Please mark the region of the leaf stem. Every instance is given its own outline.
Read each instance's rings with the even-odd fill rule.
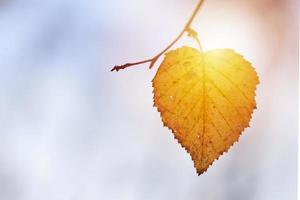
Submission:
[[[129,67],[146,63],[149,63],[150,61],[150,65],[149,68],[151,69],[159,58],[167,51],[183,36],[185,32],[189,30],[192,23],[194,19],[201,7],[204,1],[205,0],[199,0],[199,1],[196,7],[188,21],[181,32],[179,34],[168,46],[152,58],[137,62],[128,63],[121,65],[117,65],[112,68],[111,71],[118,71]],[[198,39],[198,44],[200,44],[200,48],[202,49],[201,45],[199,40]]]
[[[203,48],[201,43],[199,37],[196,37],[195,39],[198,45],[200,51],[203,52]]]

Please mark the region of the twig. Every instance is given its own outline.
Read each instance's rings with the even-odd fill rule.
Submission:
[[[188,31],[192,30],[190,27],[195,17],[202,5],[204,1],[205,0],[199,0],[199,1],[196,7],[188,21],[181,32],[179,34],[166,48],[156,55],[153,58],[137,62],[129,63],[128,63],[121,65],[114,66],[111,70],[112,71],[118,71],[129,67],[146,63],[149,63],[150,61],[150,65],[149,68],[151,69],[159,58],[167,51],[182,37],[185,32],[190,32]],[[199,40],[198,41],[199,43]],[[201,48],[201,45],[200,46]]]

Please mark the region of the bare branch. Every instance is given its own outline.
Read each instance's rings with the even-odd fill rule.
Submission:
[[[149,68],[151,69],[159,58],[167,51],[183,36],[185,32],[190,32],[188,31],[192,30],[190,27],[194,19],[202,5],[204,1],[205,0],[199,0],[199,1],[196,7],[188,21],[181,32],[179,34],[168,46],[159,53],[153,57],[153,58],[137,62],[129,63],[127,63],[123,65],[117,65],[112,68],[111,71],[118,71],[129,67],[146,63],[150,62],[150,64]]]

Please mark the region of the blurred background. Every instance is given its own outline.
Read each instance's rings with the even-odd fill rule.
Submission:
[[[157,68],[149,70],[147,64],[112,74],[109,69],[115,65],[144,59],[154,55],[168,44],[181,30],[197,4],[197,0],[109,0],[42,0],[0,0],[0,200],[141,200],[182,200],[270,200],[296,200],[297,188],[297,145],[298,63],[298,12],[299,2],[295,0],[207,0],[193,24],[201,39],[205,50],[216,48],[231,48],[244,55],[257,69],[261,82],[257,90],[257,108],[251,121],[251,127],[245,130],[239,142],[210,167],[206,173],[198,177],[190,157],[174,138],[171,132],[163,126],[158,113],[153,107],[151,81]],[[184,45],[195,45],[192,39],[185,37],[174,48]]]

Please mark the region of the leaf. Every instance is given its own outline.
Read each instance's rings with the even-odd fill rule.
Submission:
[[[205,52],[201,52],[196,49],[189,47],[183,47],[167,53],[153,80],[154,106],[156,106],[161,115],[164,125],[171,129],[175,137],[191,156],[195,167],[199,175],[206,171],[210,165],[232,146],[234,142],[238,141],[239,137],[245,128],[249,126],[249,122],[254,108],[256,108],[255,95],[256,86],[259,82],[257,74],[251,64],[240,55],[229,49],[218,49]]]

